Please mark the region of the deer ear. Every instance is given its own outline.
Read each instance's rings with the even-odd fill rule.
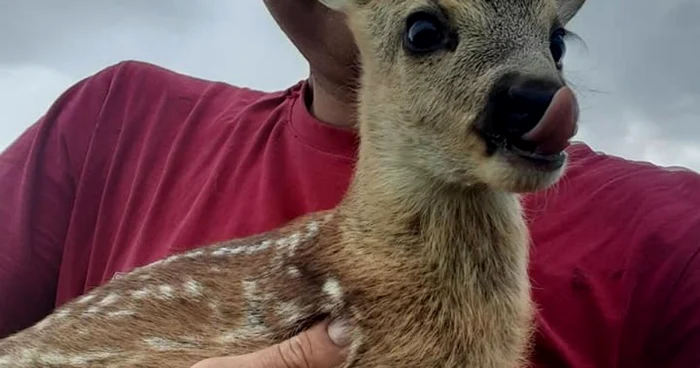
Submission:
[[[586,0],[558,0],[559,10],[559,16],[560,20],[563,24],[567,24],[578,12],[584,4]]]
[[[337,11],[342,11],[347,5],[349,1],[350,0],[318,0],[319,2],[330,9]]]

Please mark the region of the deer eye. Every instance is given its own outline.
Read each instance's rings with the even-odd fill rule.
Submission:
[[[562,67],[562,60],[565,54],[566,50],[566,46],[565,41],[566,31],[562,29],[557,29],[552,35],[550,39],[550,51],[555,62],[558,68]]]
[[[446,46],[448,37],[445,25],[435,16],[426,12],[418,12],[409,16],[407,20],[406,29],[404,35],[404,46],[406,50],[414,54],[426,54],[442,48]]]

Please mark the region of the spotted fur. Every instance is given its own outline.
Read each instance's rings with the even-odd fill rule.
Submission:
[[[346,196],[336,209],[300,218],[277,230],[244,239],[238,239],[177,254],[132,271],[64,305],[32,327],[0,341],[0,367],[17,368],[40,367],[186,368],[205,358],[248,353],[287,339],[325,316],[344,317],[354,326],[352,349],[346,367],[384,367],[511,368],[526,364],[533,309],[527,272],[528,235],[516,193],[541,189],[557,181],[562,172],[541,172],[514,166],[498,155],[488,154],[484,141],[472,131],[490,87],[501,74],[516,71],[561,77],[547,56],[546,36],[553,22],[568,23],[584,0],[321,0],[327,5],[345,12],[360,51],[363,68],[358,109],[359,128],[362,139],[355,176]],[[407,15],[418,8],[443,12],[462,40],[453,54],[417,59],[403,55],[399,38]]]

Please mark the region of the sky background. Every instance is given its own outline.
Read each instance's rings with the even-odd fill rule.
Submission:
[[[147,61],[190,75],[265,90],[282,90],[306,76],[307,66],[270,17],[261,0],[60,0],[0,0],[0,150],[5,148],[25,129],[41,116],[56,97],[75,82],[109,65],[128,59]],[[582,110],[578,137],[597,150],[635,160],[650,161],[664,166],[677,165],[700,171],[700,64],[700,0],[589,0],[570,27],[586,43],[572,42],[565,60],[566,75],[578,94]]]

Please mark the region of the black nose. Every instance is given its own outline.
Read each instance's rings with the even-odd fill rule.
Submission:
[[[556,92],[564,85],[560,82],[550,80],[534,78],[505,76],[495,85],[490,97],[491,120],[485,124],[490,125],[489,130],[505,138],[517,139],[534,128],[542,118],[550,105]]]

